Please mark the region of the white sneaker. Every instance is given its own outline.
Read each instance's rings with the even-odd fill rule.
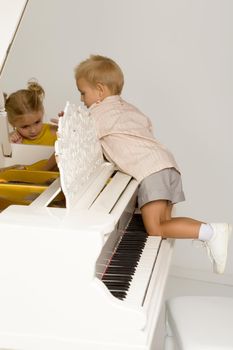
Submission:
[[[213,237],[210,240],[205,242],[207,249],[208,254],[213,264],[213,271],[220,274],[224,273],[225,268],[227,259],[228,242],[231,235],[232,227],[231,225],[224,223],[214,223],[210,224],[213,229],[214,233]]]

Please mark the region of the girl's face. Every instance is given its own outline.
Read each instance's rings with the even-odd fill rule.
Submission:
[[[43,112],[41,111],[31,113],[22,115],[17,119],[16,120],[13,126],[17,129],[18,133],[24,138],[31,140],[33,140],[37,138],[41,132],[42,131],[43,123]]]
[[[100,91],[98,87],[94,87],[89,84],[84,78],[81,78],[77,80],[77,87],[79,91],[81,96],[81,100],[84,104],[85,106],[89,108],[91,105],[99,101],[101,96],[100,95]]]

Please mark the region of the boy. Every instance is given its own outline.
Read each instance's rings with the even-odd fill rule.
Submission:
[[[118,169],[136,178],[139,182],[138,202],[145,228],[149,235],[157,235],[166,238],[183,238],[198,239],[205,242],[208,254],[213,264],[213,268],[216,273],[223,273],[226,265],[228,243],[231,232],[231,225],[224,223],[217,223],[207,224],[192,218],[172,217],[172,208],[174,204],[184,200],[184,196],[179,168],[172,154],[153,137],[151,121],[135,107],[123,100],[120,96],[124,82],[123,74],[119,66],[112,59],[98,55],[92,55],[76,67],[75,76],[77,87],[80,92],[82,102],[86,105],[95,121],[97,133],[107,160],[115,164]]]

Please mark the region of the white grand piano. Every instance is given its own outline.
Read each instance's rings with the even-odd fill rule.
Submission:
[[[156,350],[158,341],[156,333],[173,247],[173,241],[146,235],[136,203],[138,183],[128,175],[115,170],[114,166],[104,160],[92,122],[86,110],[74,106],[68,103],[65,109],[65,116],[59,120],[58,140],[56,146],[60,176],[28,205],[11,205],[0,213],[0,349],[13,350]],[[28,164],[44,158],[48,158],[53,151],[53,147],[20,145],[13,145],[9,143],[7,126],[3,100],[1,100],[0,161],[0,169],[19,163]],[[66,207],[52,206],[53,201],[61,192],[65,195]]]
[[[155,333],[163,298],[173,245],[173,241],[147,236],[142,223],[140,214],[135,209],[138,183],[128,175],[115,170],[113,165],[103,159],[100,145],[96,137],[94,127],[87,111],[68,103],[65,109],[65,116],[59,120],[58,139],[56,146],[60,176],[46,190],[29,205],[12,205],[0,213],[0,349],[27,350],[78,350],[97,350],[156,349],[156,340]],[[66,208],[50,207],[50,204],[60,191],[64,192],[66,199]]]

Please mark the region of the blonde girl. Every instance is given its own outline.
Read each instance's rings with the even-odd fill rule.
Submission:
[[[43,123],[44,111],[43,101],[45,94],[44,89],[35,81],[29,81],[27,85],[27,89],[21,89],[11,94],[6,98],[5,107],[7,114],[9,123],[11,124],[14,130],[10,135],[10,140],[12,143],[16,143],[40,145],[54,145],[56,138],[56,126],[49,124]]]

